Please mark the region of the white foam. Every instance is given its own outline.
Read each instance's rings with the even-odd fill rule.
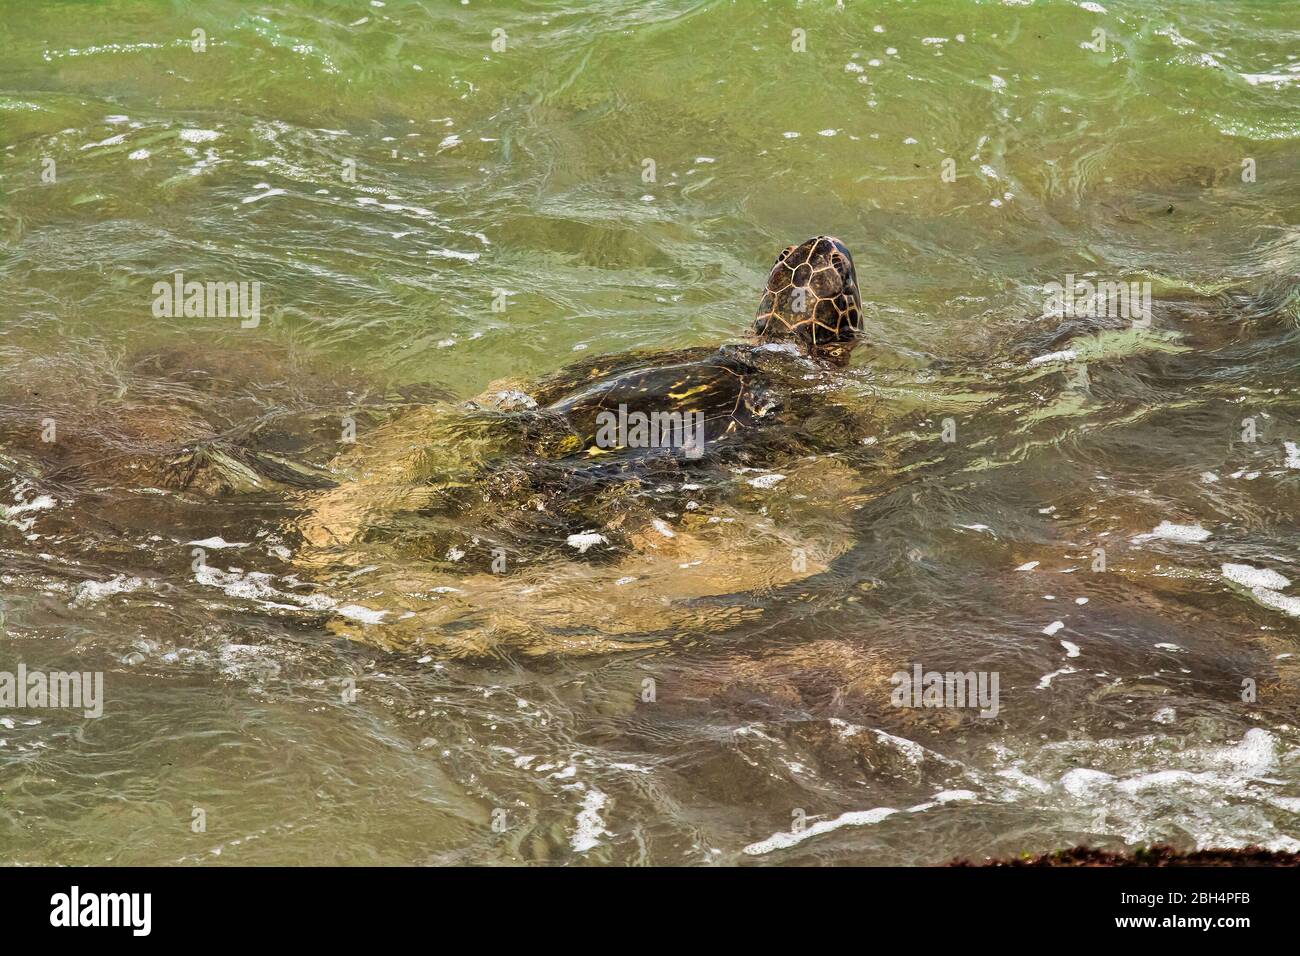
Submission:
[[[1283,594],[1277,591],[1265,588],[1254,588],[1251,592],[1252,596],[1260,603],[1272,609],[1279,610],[1292,617],[1300,617],[1300,598]]]
[[[586,793],[583,800],[583,809],[577,814],[575,831],[569,843],[575,852],[585,852],[597,846],[601,836],[611,835],[606,828],[600,813],[607,803],[607,795],[593,788]]]
[[[874,825],[900,812],[893,808],[880,807],[867,810],[846,812],[832,819],[819,821],[797,832],[789,831],[776,833],[764,840],[747,845],[742,852],[751,855],[761,855],[792,846],[811,838],[842,828]],[[906,808],[903,813],[920,813],[944,804],[977,800],[979,796],[971,790],[956,789],[938,792],[928,801]]]
[[[1300,617],[1300,598],[1281,593],[1279,589],[1287,587],[1292,583],[1290,579],[1271,569],[1263,569],[1241,564],[1223,564],[1221,570],[1225,579],[1249,590],[1251,596],[1257,603],[1274,610],[1278,610],[1292,617]]]
[[[118,134],[100,141],[82,145],[79,149],[84,150],[105,146],[119,145],[124,142],[125,134]]]
[[[1194,773],[1184,770],[1166,770],[1141,774],[1116,782],[1117,789],[1135,795],[1149,789],[1158,788],[1181,787],[1186,785],[1207,782],[1207,775]]]
[[[210,565],[204,564],[195,570],[195,580],[200,584],[219,588],[229,596],[255,602],[267,608],[280,610],[298,608],[314,611],[332,611],[346,618],[369,624],[379,624],[388,611],[376,610],[353,604],[341,605],[328,595],[318,593],[303,595],[277,588],[272,575],[262,572],[244,572],[233,568],[228,571],[222,571]],[[294,579],[286,579],[291,583]]]
[[[4,518],[10,518],[15,515],[27,512],[52,509],[56,504],[56,499],[48,495],[41,495],[29,502],[19,502],[11,506],[0,505]]]
[[[1042,629],[1041,633],[1050,636],[1054,635],[1065,626],[1063,621],[1058,620],[1051,623]]]
[[[762,489],[770,489],[780,482],[785,480],[786,476],[779,474],[766,474],[748,480],[747,483],[754,487]]]
[[[605,536],[596,532],[584,532],[582,533],[569,535],[566,540],[568,545],[578,549],[579,553],[584,553],[591,547],[597,544],[604,543],[608,543]]]
[[[226,542],[222,536],[214,536],[206,539],[190,541],[186,544],[213,549],[236,548],[246,547],[249,544],[245,542]]]
[[[1300,81],[1300,75],[1292,74],[1269,73],[1263,74],[1252,74],[1242,73],[1238,74],[1251,85],[1272,84],[1284,85],[1293,82]]]
[[[97,602],[103,598],[118,593],[127,593],[137,590],[144,585],[140,577],[129,577],[120,574],[104,582],[90,581],[83,582],[76,588],[71,604],[79,605]]]
[[[1187,525],[1181,525],[1166,521],[1162,521],[1151,532],[1135,536],[1130,541],[1137,542],[1153,539],[1167,540],[1182,543],[1193,543],[1203,541],[1211,537],[1211,533],[1205,529],[1198,523]]]
[[[1115,779],[1111,774],[1089,768],[1076,768],[1065,773],[1060,779],[1060,785],[1069,793],[1076,796],[1086,796],[1103,786],[1113,783]]]
[[[426,255],[445,259],[449,259],[472,262],[476,261],[480,258],[480,254],[476,252],[466,252],[445,248],[426,250]]]
[[[1261,569],[1242,564],[1232,564],[1226,563],[1220,568],[1225,579],[1247,588],[1254,588],[1258,587],[1278,590],[1288,587],[1291,583],[1290,579],[1271,569]]]
[[[243,197],[240,204],[247,204],[255,202],[265,198],[286,194],[286,190],[279,188],[271,188],[261,193]]]
[[[1073,796],[1096,801],[1102,788],[1110,788],[1135,796],[1149,790],[1200,788],[1238,796],[1247,782],[1265,778],[1277,768],[1277,738],[1263,728],[1251,728],[1236,745],[1185,754],[1184,758],[1217,768],[1194,771],[1180,768],[1150,771],[1119,779],[1103,772],[1082,768],[1069,771],[1060,780],[1062,787]],[[1152,718],[1161,723],[1172,723],[1176,716],[1173,708],[1164,708]]]
[[[1222,764],[1226,764],[1240,772],[1256,775],[1262,775],[1273,770],[1277,763],[1277,738],[1272,734],[1263,728],[1251,728],[1245,732],[1241,742],[1234,747],[1214,754],[1213,759]]]
[[[871,825],[877,823],[898,812],[895,808],[880,807],[871,810],[846,812],[831,820],[820,821],[809,826],[798,832],[779,832],[764,840],[747,845],[743,852],[749,855],[762,855],[780,849],[784,849],[816,836],[844,827],[851,827]]]
[[[901,737],[879,730],[872,730],[877,739],[893,746],[913,765],[918,765],[922,762],[929,751],[923,746],[906,738]]]
[[[358,605],[349,604],[337,607],[335,612],[346,618],[368,624],[376,624],[381,623],[383,618],[388,612],[387,610],[375,610]]]
[[[1049,689],[1054,678],[1078,672],[1075,668],[1067,666],[1053,672],[1043,675],[1040,679],[1037,689]]]
[[[1042,793],[1047,793],[1052,789],[1050,784],[1040,779],[1026,773],[1017,766],[997,771],[996,775],[1011,782],[1021,789],[1027,789]]]
[[[1171,825],[1185,833],[1197,847],[1241,847],[1253,842],[1279,851],[1300,848],[1290,825],[1300,808],[1300,799],[1291,794],[1291,766],[1297,753],[1292,732],[1276,735],[1262,728],[1252,728],[1236,740],[1199,742],[1171,734],[1179,716],[1173,707],[1161,704],[1150,718],[1149,733],[1114,738],[1059,740],[1034,749],[1029,738],[1017,746],[994,745],[993,750],[1008,766],[993,770],[992,779],[1000,783],[992,793],[980,792],[982,800],[994,799],[1019,806],[1022,813],[1067,814],[1091,830],[1122,839],[1125,843],[1150,843],[1166,837]]]
[[[934,795],[933,801],[940,804],[951,802],[968,801],[977,799],[977,794],[969,790],[947,790]]]
[[[1080,656],[1080,648],[1075,644],[1069,641],[1061,640],[1060,642],[1061,646],[1065,649],[1067,658],[1076,658]]]

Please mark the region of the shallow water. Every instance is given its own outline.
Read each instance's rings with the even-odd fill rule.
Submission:
[[[1298,565],[1300,188],[1300,20],[1292,2],[689,3],[113,3],[43,3],[0,15],[0,530],[1,668],[104,672],[104,716],[41,708],[0,713],[0,857],[18,863],[924,863],[1085,843],[1300,848]],[[414,411],[443,424],[449,474],[479,445],[453,408],[499,378],[528,380],[602,353],[712,345],[740,334],[777,250],[822,231],[853,249],[867,311],[866,341],[835,385],[841,402],[866,411],[861,431],[788,475],[805,499],[740,473],[724,499],[740,532],[632,600],[557,539],[530,567],[491,584],[465,618],[393,636],[397,613],[375,616],[402,581],[441,608],[435,587],[489,574],[473,534],[508,520],[489,511],[478,525],[396,518],[370,497],[347,505],[378,530],[344,553],[310,548],[304,529],[349,417],[364,452],[384,424]],[[151,463],[212,432],[301,469],[284,488],[216,495],[162,488]],[[1070,276],[1152,283],[1150,327],[1113,317],[1044,317],[1044,285]],[[155,316],[153,285],[179,271],[192,279],[262,283],[260,321]],[[999,712],[892,706],[890,674],[924,668],[999,675]],[[691,492],[677,483],[645,505],[680,533]],[[812,552],[816,574],[782,576],[772,540]]]

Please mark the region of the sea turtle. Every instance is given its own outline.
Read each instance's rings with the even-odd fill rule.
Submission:
[[[330,467],[337,486],[301,495],[294,579],[309,578],[339,605],[357,609],[333,625],[346,634],[390,646],[426,643],[478,654],[504,643],[530,652],[596,651],[637,641],[724,627],[760,609],[752,594],[821,572],[852,545],[852,523],[845,513],[870,492],[866,442],[874,429],[870,406],[842,375],[862,327],[862,306],[851,254],[836,237],[818,236],[781,251],[768,277],[749,340],[718,347],[618,354],[577,362],[533,385],[499,381],[466,405],[439,403],[408,409],[364,435]]]

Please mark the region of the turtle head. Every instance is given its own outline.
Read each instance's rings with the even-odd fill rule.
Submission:
[[[822,235],[783,249],[770,272],[758,309],[753,331],[761,341],[794,341],[814,356],[838,363],[846,362],[862,327],[862,306],[853,260],[846,246],[838,238]]]

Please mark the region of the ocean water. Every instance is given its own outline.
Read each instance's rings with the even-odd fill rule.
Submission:
[[[58,2],[0,8],[0,671],[102,673],[102,711],[0,704],[0,861],[24,864],[922,864],[1075,845],[1300,848],[1300,404],[1293,393],[1300,362],[1300,6],[1290,0],[815,2],[131,2]],[[491,387],[517,390],[605,354],[708,346],[742,337],[775,253],[820,232],[839,236],[853,252],[867,315],[852,366],[798,397],[860,412],[855,429],[696,488],[690,477],[650,482],[628,504],[660,530],[630,550],[521,523],[532,502],[503,481],[500,433],[460,404]],[[178,455],[199,448],[253,449],[280,480],[235,490],[177,486]],[[997,677],[997,714],[891,700],[917,669]],[[257,283],[257,316],[188,315],[158,303],[176,274],[200,282]],[[1049,306],[1050,288],[1076,282],[1137,284],[1130,314]],[[491,544],[507,532],[533,549],[496,575]],[[692,512],[727,516],[697,535]]]

